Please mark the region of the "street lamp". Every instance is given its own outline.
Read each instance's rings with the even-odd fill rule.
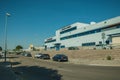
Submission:
[[[4,42],[5,50],[5,56],[4,54],[5,58],[5,62],[6,62],[6,58],[7,48],[7,20],[8,22],[7,18],[11,15],[8,13],[6,13],[5,18],[5,44]]]

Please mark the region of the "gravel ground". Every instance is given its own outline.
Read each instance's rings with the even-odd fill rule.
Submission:
[[[35,52],[31,52],[34,59],[34,55],[37,53],[46,53],[50,55],[52,57],[56,54],[62,53],[68,56],[69,58],[69,63],[75,64],[79,64],[92,65],[107,66],[120,66],[120,49],[106,50],[90,50],[86,49],[88,50],[59,50],[61,51],[50,50],[44,51],[44,50]],[[111,57],[111,60],[107,60],[108,55],[109,56]]]

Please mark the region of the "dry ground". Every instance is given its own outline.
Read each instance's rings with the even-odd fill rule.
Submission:
[[[36,51],[38,52],[34,51],[32,52],[33,58],[34,56],[34,54],[42,52],[40,53],[46,53],[50,55],[52,57],[56,54],[62,53],[63,54],[67,55],[69,57],[69,61],[70,63],[79,64],[83,64],[96,65],[100,65],[104,66],[102,65],[107,66],[120,66],[120,49],[105,50],[97,50],[87,49],[75,50],[71,50],[63,49],[59,51],[51,50],[44,51],[46,50]],[[107,60],[108,55],[109,56],[111,56],[112,60]]]

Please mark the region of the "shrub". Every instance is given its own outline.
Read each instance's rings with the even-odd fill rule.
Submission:
[[[107,56],[107,60],[112,60],[112,58],[109,54],[109,56]]]

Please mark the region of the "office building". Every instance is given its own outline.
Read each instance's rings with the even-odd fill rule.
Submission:
[[[67,26],[63,27],[62,28],[57,30],[55,36],[51,37],[47,39],[45,39],[45,48],[48,49],[48,48],[50,49],[54,49],[59,50],[60,48],[75,47],[80,47],[78,46],[82,47],[86,46],[86,47],[90,46],[94,47],[101,46],[113,45],[118,44],[116,45],[120,44],[120,16],[106,20],[96,23],[97,22],[92,22],[89,24],[77,22]]]

